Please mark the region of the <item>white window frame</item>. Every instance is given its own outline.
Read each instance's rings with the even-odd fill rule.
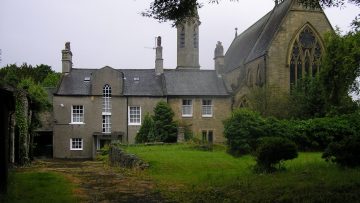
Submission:
[[[191,99],[182,99],[181,102],[181,111],[182,117],[192,117],[193,115],[193,100]],[[185,108],[189,108],[190,106],[190,114],[188,114],[185,112]],[[184,101],[190,101],[190,105],[184,105]]]
[[[141,106],[128,106],[128,125],[141,125]],[[132,116],[131,112],[132,113],[131,109],[134,108],[140,108],[138,109],[139,113],[140,114],[137,114],[134,116],[138,115],[139,117],[140,118],[136,118],[134,119],[139,120],[134,122],[131,117]]]
[[[110,85],[106,84],[105,86],[104,84],[103,91],[103,99],[102,114],[105,115],[111,115],[111,111],[112,107],[111,102],[111,96],[112,90]]]
[[[84,124],[84,118],[85,114],[84,107],[83,105],[72,105],[71,108],[71,123],[69,124]],[[74,113],[74,107],[81,107],[82,109],[82,113],[78,113]],[[79,118],[80,121],[74,121],[74,119],[78,118],[74,115],[76,114],[78,117],[79,115],[80,120]]]
[[[213,100],[209,99],[203,99],[202,102],[202,117],[213,117]],[[210,101],[210,105],[204,105],[204,101]],[[210,112],[210,113],[208,112],[209,110]]]
[[[107,134],[111,133],[111,115],[102,115],[102,133],[106,133]],[[106,119],[107,118],[109,119]]]
[[[83,139],[81,138],[70,138],[70,150],[78,151],[83,150]]]

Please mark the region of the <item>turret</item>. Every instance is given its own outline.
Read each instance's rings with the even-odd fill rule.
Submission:
[[[67,74],[71,72],[72,66],[72,53],[70,47],[70,42],[66,42],[65,44],[65,48],[66,49],[62,50],[62,72],[63,74]]]
[[[182,21],[183,22],[178,22],[176,26],[177,28],[177,69],[200,69],[199,60],[199,28],[200,22],[198,16],[195,17],[187,18]]]

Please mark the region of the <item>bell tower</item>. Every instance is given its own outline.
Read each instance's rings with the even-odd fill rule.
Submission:
[[[198,14],[194,17],[185,18],[182,22],[178,22],[176,25],[177,29],[177,69],[200,69],[199,60],[199,27],[200,23]]]

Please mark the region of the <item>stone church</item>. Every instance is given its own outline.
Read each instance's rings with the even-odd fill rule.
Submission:
[[[177,66],[172,69],[164,69],[163,64],[161,38],[157,39],[155,66],[148,69],[118,69],[108,66],[97,69],[73,68],[70,43],[66,43],[65,48],[62,52],[62,80],[53,98],[54,124],[53,133],[53,155],[57,158],[93,158],[97,150],[112,141],[133,144],[144,117],[148,113],[152,114],[155,106],[159,101],[166,101],[171,107],[175,113],[174,120],[189,126],[197,138],[214,143],[225,143],[222,121],[229,117],[233,108],[242,107],[247,101],[247,96],[255,86],[273,86],[285,91],[289,91],[291,85],[306,74],[315,74],[319,69],[319,61],[324,49],[323,37],[326,32],[333,30],[322,9],[305,8],[294,0],[284,0],[276,3],[273,9],[249,28],[235,38],[225,54],[221,42],[218,42],[215,49],[213,70],[201,70],[199,62],[199,17],[190,18],[185,22],[177,24]]]

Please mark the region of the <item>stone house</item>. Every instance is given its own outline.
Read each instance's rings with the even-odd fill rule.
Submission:
[[[168,102],[175,113],[175,120],[188,124],[198,138],[215,143],[221,143],[225,141],[222,121],[230,115],[233,108],[246,106],[247,98],[253,87],[260,86],[274,87],[281,91],[289,92],[291,84],[295,84],[297,80],[307,74],[315,74],[319,69],[319,59],[324,50],[323,35],[333,29],[321,8],[305,8],[295,0],[276,1],[275,8],[249,28],[235,38],[225,54],[221,42],[217,43],[214,55],[214,70],[201,70],[199,63],[199,28],[200,22],[198,17],[190,18],[184,22],[177,24],[177,67],[173,69],[163,69],[161,38],[157,39],[155,69],[117,69],[110,67],[105,67],[98,69],[78,69],[72,68],[72,53],[70,49],[70,42],[66,44],[62,54],[62,68],[63,75],[61,83],[53,99],[54,118],[53,153],[55,158],[94,158],[97,149],[114,140],[125,143],[134,143],[136,134],[146,113],[152,113],[156,103],[162,100]]]

